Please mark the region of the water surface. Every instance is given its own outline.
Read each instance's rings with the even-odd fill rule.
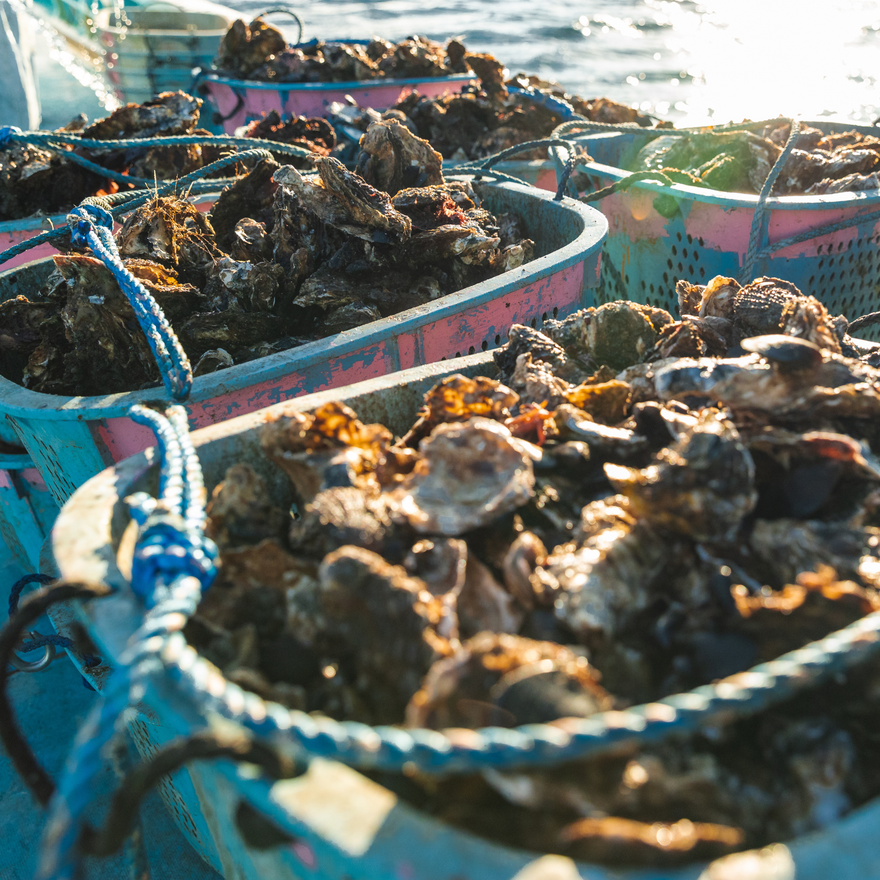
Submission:
[[[764,118],[784,114],[815,118],[829,116],[871,124],[880,114],[877,59],[880,48],[880,5],[866,0],[846,0],[822,5],[805,0],[584,0],[540,4],[532,0],[445,0],[430,6],[416,0],[331,0],[300,5],[308,37],[355,38],[379,35],[393,40],[418,32],[440,40],[461,35],[471,50],[494,53],[513,73],[522,70],[555,80],[584,97],[607,96],[683,124]],[[45,128],[60,125],[81,109],[90,116],[101,115],[100,102],[43,52],[39,60]],[[238,0],[228,3],[247,15],[270,5],[262,0]]]

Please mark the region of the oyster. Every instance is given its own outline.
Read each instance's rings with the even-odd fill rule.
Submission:
[[[369,184],[394,196],[401,190],[411,187],[422,187],[444,184],[441,168],[442,156],[434,150],[428,142],[413,135],[406,126],[394,119],[373,123],[360,142],[360,151],[356,171]]]
[[[478,416],[463,423],[440,423],[419,445],[420,459],[413,470],[394,491],[400,507],[400,514],[418,532],[424,534],[461,535],[521,506],[530,498],[534,483],[532,460],[524,442],[513,438],[504,425]]]
[[[364,240],[385,243],[399,243],[409,238],[411,233],[411,221],[393,208],[389,197],[370,186],[347,170],[339,161],[329,157],[318,162],[319,181],[306,180],[291,166],[285,166],[275,173],[274,180],[291,191],[323,222]]]
[[[415,727],[443,728],[454,727],[515,726],[520,724],[543,723],[567,716],[585,717],[611,707],[612,699],[598,683],[598,677],[585,658],[555,643],[539,642],[513,635],[499,635],[486,632],[475,636],[448,657],[436,662],[429,671],[420,690],[413,696],[407,709],[407,725]]]
[[[409,577],[402,567],[388,565],[380,556],[358,547],[346,546],[328,555],[321,564],[317,602],[324,625],[316,640],[320,652],[340,659],[340,675],[364,702],[375,723],[389,723],[399,718],[432,663],[453,651],[458,641],[440,636],[439,630],[448,629],[449,607],[429,592],[421,581]],[[392,640],[387,637],[390,631],[396,635]]]

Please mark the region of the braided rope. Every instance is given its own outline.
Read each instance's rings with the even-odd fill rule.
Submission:
[[[12,126],[0,127],[0,150],[13,143],[26,144],[66,153],[66,147],[78,147],[94,151],[127,150],[143,148],[196,145],[239,147],[248,150],[259,148],[306,159],[316,159],[318,155],[307,149],[291,144],[256,138],[246,138],[227,135],[179,135],[163,137],[100,140],[85,138],[76,133],[56,132],[23,131]]]
[[[185,399],[189,394],[192,384],[192,370],[187,356],[158,303],[134,275],[125,268],[112,234],[113,217],[105,210],[94,205],[85,205],[74,210],[67,216],[74,244],[87,245],[111,272],[131,305],[160,370],[163,383],[170,396],[177,400]]]
[[[44,574],[35,573],[26,575],[15,582],[10,589],[8,608],[8,613],[10,617],[16,613],[22,592],[26,586],[35,583],[46,585],[54,582],[55,578]]]
[[[201,659],[180,634],[168,638],[158,656],[167,673],[202,710],[234,721],[264,737],[280,732],[307,753],[366,769],[401,772],[414,768],[429,773],[477,771],[489,768],[539,767],[606,753],[624,744],[642,744],[660,741],[674,735],[689,735],[711,726],[758,713],[806,688],[880,655],[880,612],[876,612],[823,639],[744,672],[685,693],[623,711],[606,712],[583,719],[567,719],[561,724],[457,731],[452,735],[434,730],[379,727],[315,717],[266,701],[224,680],[210,663]]]
[[[589,120],[584,117],[579,117],[560,124],[552,133],[552,137],[561,137],[578,132],[592,132],[625,133],[642,132],[660,136],[682,137],[697,134],[725,133],[750,130],[771,125],[791,124],[792,119],[788,117],[780,117],[752,122],[732,123],[710,126],[694,126],[674,129],[647,128],[634,123],[602,123]]]
[[[132,637],[104,691],[102,701],[92,712],[78,735],[52,802],[37,876],[43,880],[75,880],[80,853],[78,843],[83,815],[94,795],[94,778],[103,766],[102,755],[124,722],[126,711],[142,699],[150,676],[162,670],[157,658],[167,640],[179,635],[215,575],[216,546],[199,533],[193,535],[183,519],[189,505],[191,514],[197,517],[199,479],[191,491],[186,487],[188,466],[182,440],[180,408],[172,408],[164,418],[157,413],[147,421],[161,427],[165,440],[160,440],[160,452],[163,456],[162,469],[181,476],[184,486],[177,494],[169,488],[172,481],[165,478],[166,492],[163,505],[148,516],[141,529],[136,547],[134,568],[146,564],[151,578],[147,598],[150,605],[142,624]],[[142,411],[136,416],[146,419]]]

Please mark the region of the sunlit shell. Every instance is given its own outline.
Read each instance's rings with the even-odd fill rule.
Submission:
[[[402,516],[420,533],[456,536],[488,523],[526,503],[531,496],[534,484],[534,476],[531,458],[523,449],[522,442],[515,440],[504,426],[484,418],[475,418],[462,423],[449,423],[438,425],[419,447],[422,458],[411,475],[396,492]]]

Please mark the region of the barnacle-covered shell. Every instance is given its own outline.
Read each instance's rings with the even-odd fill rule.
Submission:
[[[515,636],[485,632],[475,636],[466,642],[451,656],[435,664],[429,672],[420,691],[414,695],[407,709],[407,726],[439,729],[451,727],[511,726],[532,723],[542,723],[566,716],[585,717],[611,707],[611,698],[598,683],[598,677],[585,658],[560,645]]]
[[[330,156],[319,160],[316,164],[320,179],[305,178],[290,166],[284,166],[274,173],[273,179],[296,194],[301,204],[323,221],[351,235],[369,241],[400,243],[409,238],[411,233],[411,220],[393,208],[389,195],[372,187],[357,175],[346,170],[342,163]]]
[[[265,481],[247,463],[238,463],[227,469],[224,479],[214,490],[206,512],[208,516],[206,533],[222,547],[256,543],[265,538],[279,538],[285,529],[288,518],[281,509],[272,504]]]
[[[732,540],[744,519],[754,507],[757,500],[754,462],[733,424],[712,410],[705,410],[698,418],[697,423],[674,444],[661,451],[649,467],[639,470],[614,464],[605,464],[605,473],[617,491],[627,496],[633,513],[658,527],[701,540]]]
[[[454,614],[447,605],[429,592],[421,581],[410,577],[402,567],[390,565],[376,554],[358,547],[346,546],[327,556],[320,566],[320,586],[317,598],[325,628],[318,635],[318,644],[330,654],[350,659],[354,671],[351,684],[369,705],[378,723],[398,722],[409,700],[419,687],[422,677],[436,660],[451,653],[457,643],[439,635],[440,630],[454,629]]]
[[[422,457],[411,474],[395,492],[402,515],[416,531],[425,534],[459,535],[485,524],[527,503],[535,483],[531,457],[524,449],[523,441],[515,439],[503,425],[485,418],[473,418],[463,423],[442,423],[418,446]]]
[[[428,142],[416,136],[404,125],[394,118],[373,123],[360,141],[360,150],[356,171],[367,183],[393,196],[407,187],[419,187],[443,184],[442,157]]]
[[[673,323],[672,317],[663,310],[625,301],[604,304],[596,309],[587,327],[586,342],[589,352],[596,364],[605,364],[618,372],[638,362],[657,341],[659,332],[666,326]]]
[[[631,616],[646,608],[652,599],[652,585],[675,547],[647,525],[638,523],[625,498],[618,496],[585,506],[582,514],[583,524],[592,533],[583,544],[571,543],[555,548],[542,566],[558,585],[555,607],[556,616],[582,638],[597,634],[614,637]],[[598,518],[598,530],[590,521]]]
[[[329,403],[310,413],[294,413],[270,422],[262,429],[261,442],[264,453],[286,472],[296,487],[303,501],[310,501],[328,479],[334,485],[349,485],[359,476],[371,473],[377,466],[392,440],[392,434],[381,425],[364,425],[348,407],[338,403]]]

